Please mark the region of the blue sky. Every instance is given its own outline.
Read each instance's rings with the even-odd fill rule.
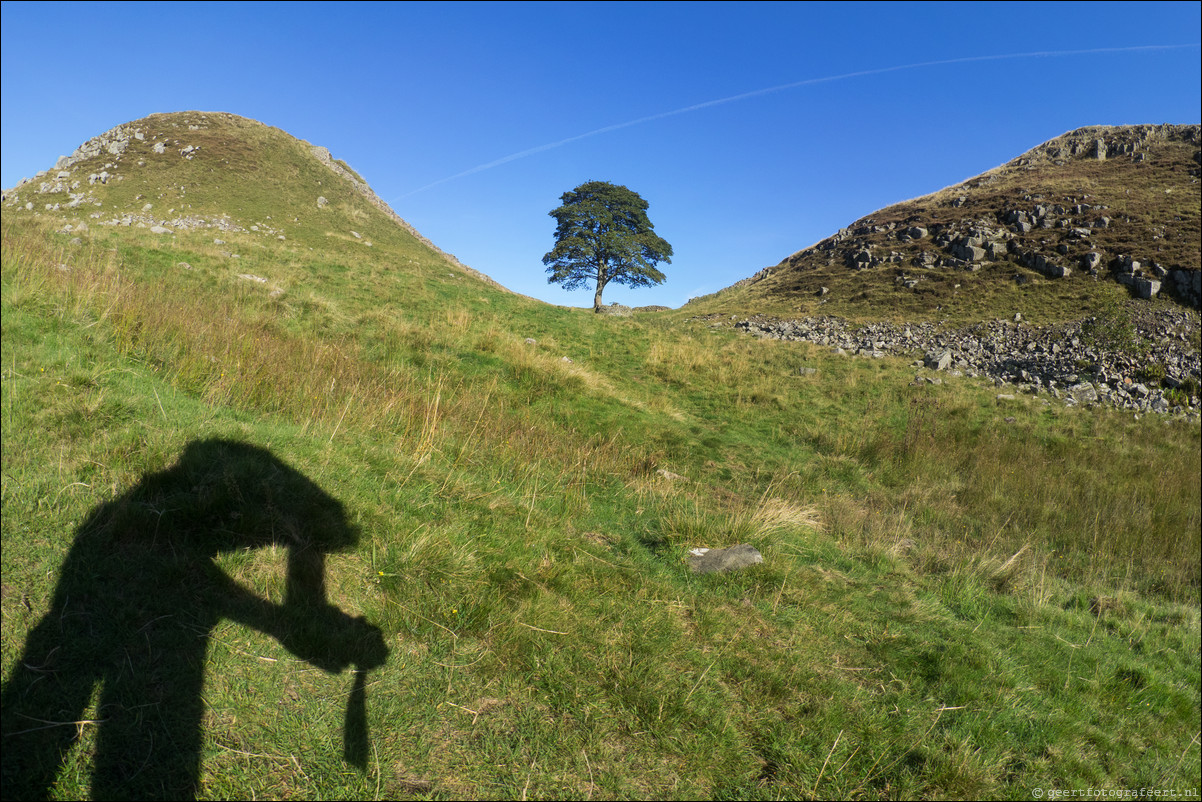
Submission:
[[[610,285],[604,301],[674,306],[742,279],[885,205],[938,190],[996,166],[1063,132],[1085,125],[1200,122],[1201,3],[436,3],[2,3],[0,107],[3,187],[11,187],[110,127],[153,113],[194,109],[230,112],[262,121],[321,146],[352,165],[397,212],[443,249],[515,290],[557,304],[591,306],[592,292],[548,286],[541,258],[553,245],[554,220],[548,216],[564,192],[590,179],[623,184],[645,197],[656,232],[675,247],[665,285],[636,290]]]

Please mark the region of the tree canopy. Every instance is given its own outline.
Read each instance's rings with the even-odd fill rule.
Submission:
[[[561,283],[565,289],[572,290],[595,283],[594,311],[600,311],[603,290],[610,282],[635,287],[658,285],[667,278],[655,266],[658,262],[671,263],[672,246],[656,234],[646,212],[649,205],[640,195],[624,186],[591,180],[560,196],[562,205],[548,213],[557,220],[554,248],[543,257],[551,283]]]

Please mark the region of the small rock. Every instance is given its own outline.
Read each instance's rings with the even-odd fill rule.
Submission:
[[[691,550],[689,557],[690,569],[696,574],[702,574],[731,571],[762,563],[764,559],[759,551],[747,544],[739,544],[728,548],[718,549],[704,549],[700,548]]]

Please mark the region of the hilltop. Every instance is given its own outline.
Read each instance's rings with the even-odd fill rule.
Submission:
[[[816,244],[795,253],[718,294],[722,306],[776,313],[824,313],[859,319],[951,320],[958,323],[981,322],[1006,311],[1049,322],[1075,319],[1096,309],[1094,288],[1099,280],[1117,280],[1142,299],[1163,295],[1196,309],[1202,294],[1200,147],[1200,127],[1194,124],[1084,127],[1043,143],[1003,165],[954,186],[871,213]]]
[[[168,236],[178,232],[211,232],[217,240],[228,234],[240,234],[251,241],[273,239],[291,244],[292,249],[382,248],[393,258],[429,253],[456,270],[501,290],[502,286],[442,251],[396,214],[347,163],[333,157],[327,148],[302,141],[276,128],[229,113],[193,111],[159,114],[119,125],[81,144],[71,155],[60,157],[54,166],[4,192],[3,207],[17,213],[51,214],[63,221],[63,230],[79,233],[93,227],[133,227]]]

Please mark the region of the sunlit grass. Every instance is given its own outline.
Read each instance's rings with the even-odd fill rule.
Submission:
[[[329,557],[324,578],[330,603],[381,628],[391,655],[366,681],[372,751],[364,773],[342,762],[343,715],[352,678],[319,672],[264,633],[227,621],[215,629],[208,654],[204,796],[686,797],[1025,797],[1031,787],[1198,785],[1199,425],[1053,407],[1029,399],[1001,410],[991,389],[965,381],[911,388],[912,369],[899,361],[844,358],[812,346],[743,339],[667,313],[621,320],[541,306],[434,270],[436,257],[383,271],[373,255],[344,255],[332,281],[281,244],[256,257],[286,292],[243,280],[199,237],[178,236],[169,248],[145,235],[97,236],[76,248],[46,226],[5,217],[3,230],[4,668],[11,673],[30,629],[47,610],[61,560],[87,513],[172,462],[190,441],[221,436],[264,446],[343,503],[363,535],[355,548]],[[284,548],[223,554],[218,567],[253,593],[277,602],[284,596]],[[762,550],[766,562],[743,573],[696,577],[687,568],[687,549],[747,542]],[[58,786],[61,796],[87,796],[92,733],[85,730]]]

